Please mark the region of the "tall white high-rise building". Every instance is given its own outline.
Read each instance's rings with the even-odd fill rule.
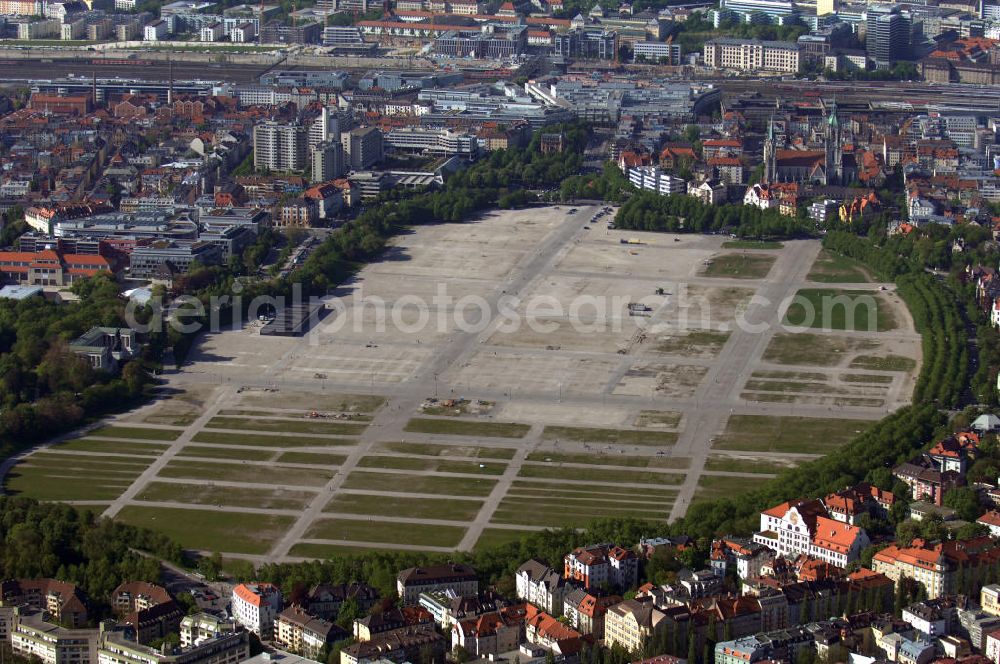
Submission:
[[[254,169],[276,172],[303,171],[307,163],[307,129],[297,124],[284,124],[270,121],[254,127]]]
[[[308,146],[311,151],[319,144],[326,141],[334,140],[338,140],[340,136],[339,120],[336,114],[336,111],[324,106],[320,113],[310,126],[308,136]]]

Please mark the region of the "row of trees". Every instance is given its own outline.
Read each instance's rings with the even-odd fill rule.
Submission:
[[[903,274],[897,281],[898,292],[907,304],[917,329],[922,335],[922,350],[924,365],[914,389],[913,400],[919,402],[932,402],[944,408],[955,408],[959,403],[967,384],[969,362],[967,345],[968,341],[964,322],[953,294],[942,282],[925,272]]]
[[[718,232],[731,232],[746,238],[795,237],[807,235],[810,229],[797,219],[782,215],[775,209],[764,210],[739,204],[707,205],[692,196],[684,195],[663,196],[650,191],[638,191],[618,211],[615,221],[616,227],[634,230],[701,233]]]

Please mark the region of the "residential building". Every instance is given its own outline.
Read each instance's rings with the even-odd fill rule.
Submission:
[[[421,606],[405,606],[376,613],[355,619],[353,623],[353,637],[359,641],[371,641],[398,633],[411,633],[416,629],[433,629],[435,621],[434,616],[426,609]],[[430,593],[421,593],[425,595]]]
[[[558,616],[563,614],[563,598],[566,591],[564,580],[560,574],[540,561],[532,559],[520,566],[515,575],[517,597],[540,608],[547,613]]]
[[[202,28],[200,32],[200,40],[203,42],[214,42],[221,41],[225,34],[224,24],[221,22],[216,22],[208,26]]]
[[[629,550],[613,544],[601,544],[578,548],[565,556],[563,577],[580,584],[587,590],[609,588],[625,590],[635,587],[638,579],[638,560],[635,554]]]
[[[531,605],[527,605],[525,620],[525,638],[528,642],[550,651],[555,655],[569,656],[578,653],[582,645],[582,634],[568,627],[551,615],[541,611]]]
[[[718,205],[724,203],[727,198],[726,185],[715,179],[710,178],[703,181],[694,188],[689,188],[688,193],[707,205]]]
[[[144,41],[160,41],[166,39],[170,33],[169,23],[164,19],[157,19],[144,27],[143,36]]]
[[[483,595],[462,597],[449,591],[443,592],[421,593],[419,602],[420,606],[433,616],[433,621],[444,630],[449,630],[457,621],[468,620],[489,613],[495,613],[509,604],[506,599],[494,593],[487,593]]]
[[[655,607],[652,598],[626,600],[608,609],[605,618],[605,643],[610,647],[619,644],[628,652],[638,652],[646,641],[652,638],[655,633],[666,626],[666,614]]]
[[[986,527],[992,537],[1000,537],[1000,512],[993,510],[991,510],[979,517],[976,522]]]
[[[316,145],[311,154],[311,182],[316,183],[328,182],[343,176],[345,172],[344,155],[342,143],[335,141],[325,141]]]
[[[381,161],[383,157],[383,134],[377,127],[365,127],[363,128],[356,128],[341,134],[341,141],[343,148],[345,164],[352,170],[359,171],[367,169]]]
[[[254,151],[254,169],[276,172],[292,172],[303,171],[306,166],[307,129],[299,124],[286,124],[270,121],[255,126],[253,131]]]
[[[235,620],[246,629],[256,634],[263,639],[271,639],[273,632],[274,623],[278,613],[282,607],[282,596],[280,591],[277,587],[270,584],[247,584],[241,583],[234,587],[232,594],[231,607],[231,612]]]
[[[100,664],[240,664],[250,657],[250,642],[249,633],[244,631],[228,632],[214,636],[206,636],[186,646],[172,648],[167,646],[156,649],[141,645],[127,638],[119,631],[103,631],[99,638],[96,661]]]
[[[48,613],[30,608],[23,610],[15,606],[13,626],[10,635],[11,648],[14,654],[29,659],[37,659],[43,664],[98,664],[97,649],[99,634],[98,629],[83,629],[62,627],[46,620]]]
[[[311,615],[297,605],[282,610],[276,618],[274,631],[275,641],[280,647],[293,653],[315,660],[320,658],[326,647],[338,640],[348,638],[349,634],[335,624]]]
[[[994,565],[1000,562],[1000,551],[988,536],[964,540],[954,540],[932,543],[916,540],[908,547],[892,545],[878,552],[873,559],[871,568],[898,583],[901,578],[908,578],[923,584],[929,598],[933,599],[955,591],[956,577],[960,568],[966,581],[980,579]]]
[[[980,605],[983,611],[996,616],[1000,616],[1000,585],[996,584],[989,584],[982,587],[980,593]]]
[[[341,664],[371,664],[388,660],[396,662],[419,662],[422,655],[429,661],[441,661],[449,643],[444,637],[432,629],[416,628],[400,633],[396,633],[369,641],[364,641],[348,646],[341,651]]]
[[[82,595],[74,584],[49,578],[11,580],[0,582],[0,605],[7,607],[27,606],[31,609],[44,612],[60,623],[72,627],[78,627],[88,621],[88,614]]]
[[[185,613],[164,588],[154,584],[138,581],[120,584],[111,594],[112,605],[124,624],[131,626],[134,632],[136,641],[142,645],[165,637],[169,634],[177,632]],[[137,351],[134,332],[130,329],[102,328],[94,327],[85,335],[70,344],[70,349],[79,354],[86,353],[95,368],[108,368],[103,364],[109,360],[116,363],[129,358]],[[98,354],[94,351],[103,351]]]
[[[704,43],[703,59],[706,66],[721,69],[734,69],[742,71],[761,71],[783,73],[797,73],[800,65],[800,48],[795,42],[764,41],[749,39],[717,38]]]
[[[627,175],[630,182],[638,188],[654,191],[662,195],[678,195],[687,193],[687,182],[681,178],[662,172],[658,166],[642,166],[628,169]]]
[[[447,564],[433,566],[409,568],[400,572],[397,578],[397,592],[404,605],[412,606],[418,604],[420,593],[438,591],[451,591],[460,596],[474,595],[478,594],[478,578],[474,569],[467,565],[461,564]]]
[[[349,584],[319,584],[310,588],[303,604],[311,614],[326,620],[334,620],[339,613],[345,601],[351,601],[356,603],[360,612],[367,614],[379,599],[378,591],[366,584],[358,583]]]
[[[235,622],[209,613],[199,613],[185,616],[181,621],[179,632],[181,648],[186,648],[237,631]]]
[[[623,600],[619,595],[596,596],[578,588],[574,588],[567,592],[564,601],[564,614],[569,625],[576,630],[585,635],[590,635],[599,640],[604,638],[605,628],[605,615],[609,607],[616,605]]]
[[[525,637],[525,625],[526,609],[525,605],[518,605],[503,608],[496,612],[482,614],[478,617],[457,621],[451,627],[452,641],[452,648],[463,647],[473,658],[487,658],[516,650]]]

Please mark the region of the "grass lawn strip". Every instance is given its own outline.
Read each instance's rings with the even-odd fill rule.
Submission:
[[[332,478],[333,472],[328,470],[314,469],[309,470],[298,468],[275,466],[250,466],[243,464],[235,464],[198,461],[182,461],[176,460],[168,463],[158,474],[162,477],[181,479],[196,479],[237,482],[246,481],[252,476],[255,481],[265,484],[300,486],[323,486]]]
[[[490,549],[505,544],[512,542],[517,542],[527,534],[515,529],[489,528],[485,528],[481,534],[475,545],[474,550]]]
[[[141,501],[164,502],[178,502],[209,506],[214,505],[268,509],[282,509],[293,510],[304,509],[316,494],[304,491],[264,490],[257,488],[218,487],[202,484],[187,484],[150,482],[136,498]]]
[[[91,478],[48,476],[36,473],[22,473],[15,469],[9,474],[5,483],[5,492],[16,495],[21,495],[43,501],[94,500],[113,500],[129,487],[130,481],[112,482]]]
[[[768,481],[766,477],[756,478],[747,478],[727,476],[718,476],[702,475],[699,479],[698,485],[692,503],[696,503],[750,492],[759,488],[761,484]]]
[[[259,418],[244,418],[216,416],[209,420],[204,428],[211,429],[225,429],[318,434],[328,434],[357,435],[364,431],[367,425],[342,422],[333,422],[322,420],[290,420]]]
[[[178,454],[178,458],[182,457],[195,458],[210,458],[228,460],[268,461],[273,459],[277,452],[270,450],[260,450],[235,447],[219,447],[196,445],[189,444],[182,448]]]
[[[86,433],[88,437],[134,439],[139,439],[163,441],[172,441],[179,437],[182,431],[178,430],[155,428],[148,428],[133,426],[104,426]]]
[[[119,521],[161,532],[185,548],[212,551],[251,554],[266,554],[274,541],[281,537],[294,522],[295,517],[206,510],[152,507],[128,505],[115,517]]]
[[[671,446],[677,441],[677,434],[673,432],[624,430],[559,426],[545,426],[541,437],[545,440],[558,440],[578,442],[632,445],[643,445],[667,447]]]
[[[353,438],[314,437],[283,435],[270,435],[243,433],[233,433],[211,432],[202,431],[194,435],[193,442],[280,448],[305,447],[312,447],[317,448],[353,445],[357,443],[357,439]]]
[[[741,279],[760,279],[766,277],[776,259],[776,256],[738,253],[736,254],[725,254],[712,257],[711,263],[704,268],[701,274],[708,277],[721,277]]]
[[[781,333],[774,336],[763,356],[765,361],[791,365],[822,366],[836,366],[841,362],[846,354],[857,351],[879,348],[878,342],[866,339],[859,339],[841,336],[806,333]],[[872,369],[876,367],[858,367]]]
[[[644,471],[606,470],[597,468],[589,469],[574,467],[562,467],[547,465],[540,465],[526,464],[520,470],[519,477],[571,480],[590,482],[619,482],[633,484],[673,485],[683,483],[684,475],[680,473],[675,474],[659,473]]]
[[[316,465],[338,466],[344,463],[347,457],[345,455],[304,452],[284,452],[276,460],[277,463],[290,463]]]
[[[453,547],[458,545],[466,531],[466,527],[418,524],[382,520],[320,519],[313,523],[305,535],[305,539],[353,540],[368,542],[380,542],[442,547]]]
[[[596,492],[602,495],[611,494],[654,496],[671,497],[676,495],[677,487],[660,488],[650,487],[634,488],[603,484],[599,485],[588,484],[580,487],[575,487],[571,485],[552,485],[540,480],[524,479],[515,479],[512,483],[512,490],[530,490],[534,491],[548,489],[561,493],[581,493],[585,495],[592,495]]]
[[[732,415],[729,420],[726,430],[712,446],[716,449],[724,449],[771,452],[822,453],[838,448],[872,425],[871,421],[844,419],[831,419],[750,415]]]
[[[909,372],[916,368],[916,361],[912,358],[890,354],[884,357],[871,356],[865,355],[856,357],[850,362],[849,369],[859,369],[876,370],[900,372]]]
[[[794,467],[798,464],[776,462],[759,459],[738,458],[718,455],[720,456],[711,456],[706,460],[705,471],[775,474]]]
[[[406,470],[419,470],[433,472],[459,473],[463,474],[502,475],[506,468],[506,464],[430,458],[385,456],[369,456],[360,460],[359,467],[370,468],[380,468]]]
[[[895,377],[875,374],[843,374],[839,377],[842,382],[853,383],[882,384],[888,385],[892,383]]]
[[[849,258],[823,250],[818,255],[805,280],[820,283],[868,283],[870,279],[861,264]]]
[[[349,555],[363,553],[368,553],[374,550],[384,550],[382,546],[365,547],[359,546],[355,547],[338,545],[331,545],[305,542],[301,542],[294,545],[290,550],[289,555],[312,559],[329,559],[345,555]]]
[[[627,456],[579,453],[566,453],[538,451],[527,454],[526,460],[537,462],[566,463],[588,464],[592,465],[649,468],[682,469],[688,468],[690,464],[690,459],[686,457],[648,456]]]
[[[304,412],[318,411],[353,412],[371,413],[382,407],[385,403],[385,398],[375,395],[330,394],[320,395],[310,392],[281,391],[280,401],[283,408],[291,410],[300,409]],[[275,404],[276,399],[272,394],[255,391],[248,391],[243,393],[240,399],[240,404],[256,408],[267,409]]]
[[[490,478],[458,478],[435,476],[427,476],[365,471],[354,471],[344,481],[343,488],[350,489],[404,493],[415,493],[448,496],[488,496],[497,481]]]
[[[461,420],[420,418],[412,418],[403,429],[408,432],[434,434],[493,437],[523,438],[530,429],[530,425],[515,423],[489,422],[480,422]]]
[[[439,498],[416,499],[412,498],[341,493],[323,508],[325,512],[335,512],[366,515],[375,515],[392,517],[423,518],[468,522],[474,520],[483,505],[482,501]]]
[[[589,499],[594,495],[592,491],[578,491],[562,490],[561,486],[557,488],[539,482],[534,484],[537,488],[514,486],[506,494],[513,497],[550,498],[564,498]],[[643,502],[676,498],[677,490],[639,489],[619,489],[619,492],[610,492],[611,487],[601,487],[600,495],[610,501],[638,501]]]
[[[55,450],[101,452],[112,453],[121,455],[144,456],[157,456],[166,450],[169,446],[156,443],[138,443],[114,441],[86,438],[79,438],[54,445],[48,449]]]
[[[416,456],[422,455],[429,456],[464,456],[488,459],[503,459],[508,460],[513,458],[517,450],[512,448],[454,446],[446,444],[424,443],[406,443],[384,442],[378,445],[378,449]]]
[[[80,464],[81,467],[89,467],[106,465],[110,469],[122,470],[133,469],[142,470],[150,464],[151,459],[117,455],[85,453],[79,454],[63,454],[53,451],[41,450],[28,457],[34,463],[43,462],[64,465]]]
[[[823,288],[801,289],[797,292],[794,300],[787,310],[784,323],[794,325],[820,329],[862,331],[888,331],[896,328],[896,323],[892,310],[886,301],[875,292],[860,290],[846,290]]]

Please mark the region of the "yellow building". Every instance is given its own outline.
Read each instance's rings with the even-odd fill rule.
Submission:
[[[665,626],[666,615],[654,607],[651,597],[644,600],[626,600],[608,609],[605,619],[605,636],[606,646],[611,647],[617,643],[630,652],[636,652],[640,650],[644,643]]]

